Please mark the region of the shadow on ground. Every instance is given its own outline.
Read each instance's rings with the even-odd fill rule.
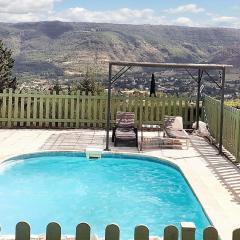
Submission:
[[[225,188],[226,188],[233,198],[233,201],[239,204],[240,204],[240,169],[231,162],[231,161],[224,157],[218,154],[217,150],[212,147],[208,142],[203,140],[199,142],[199,139],[195,138],[192,139],[192,144],[194,147],[205,160],[208,164],[208,169],[209,167],[211,171],[217,178]]]

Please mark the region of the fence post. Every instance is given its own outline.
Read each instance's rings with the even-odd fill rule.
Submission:
[[[111,224],[107,226],[105,230],[105,240],[119,240],[120,238],[120,231],[118,226],[114,224]]]
[[[42,92],[40,93],[39,112],[39,127],[42,127],[44,122],[44,114],[43,116],[44,112],[44,93]]]
[[[87,127],[91,127],[92,125],[92,120],[91,122],[92,118],[92,94],[90,91],[87,96],[87,121],[88,119],[87,123]]]
[[[13,106],[12,102],[13,98],[12,99],[13,91],[12,89],[9,89],[8,100],[8,116],[7,114],[8,118],[7,127],[10,128],[11,126],[12,112],[12,106]]]
[[[64,116],[63,114],[64,121],[64,125],[63,123],[64,128],[66,128],[70,125],[68,123],[69,115],[69,99],[71,99],[67,97],[69,97],[69,95],[68,91],[64,91],[65,98],[64,101]]]
[[[15,240],[30,240],[30,227],[28,223],[24,222],[19,222],[16,226],[15,236]]]
[[[172,116],[172,99],[173,97],[172,96],[168,96],[167,99],[167,114],[168,116]]]
[[[6,108],[7,98],[7,94],[6,89],[3,90],[3,94],[2,97],[3,95],[2,102],[1,115],[3,116],[0,116],[4,119],[2,123],[2,126],[5,127],[6,125],[5,119],[6,117]]]
[[[81,93],[81,127],[84,127],[85,125],[84,121],[85,117],[86,104],[84,103],[86,103],[85,92],[80,93],[80,92],[78,89],[77,94],[77,105],[76,109],[77,108],[76,112],[77,120],[77,127],[78,129],[80,125],[79,121],[80,107],[80,95]]]
[[[162,96],[162,104],[161,119],[161,123],[163,126],[165,113],[166,107],[166,96]]]
[[[134,240],[149,240],[149,231],[147,227],[143,225],[138,225],[140,226],[136,226],[134,233]]]
[[[181,240],[195,240],[195,235],[196,227],[194,223],[190,222],[181,222]]]
[[[14,111],[13,116],[14,120],[18,118],[19,116],[19,98],[18,94],[21,92],[19,90],[15,90],[14,95],[14,105],[13,103],[14,107]],[[18,123],[17,121],[14,121],[14,127],[16,127]]]
[[[184,120],[185,124],[185,127],[189,125],[190,121],[189,120],[188,114],[189,108],[189,103],[187,99],[184,99],[184,116],[185,122]]]
[[[140,103],[139,108],[140,108],[139,111],[139,129],[143,128],[142,127],[143,121],[143,95],[141,94],[139,98]]]
[[[57,102],[56,91],[53,91],[51,98],[51,113],[52,111],[51,118],[54,120],[55,120],[56,116],[56,104]],[[55,127],[56,126],[56,122],[54,122],[56,121],[52,121],[52,127]]]
[[[31,98],[31,92],[30,89],[27,93],[28,97],[27,98],[27,104],[26,113],[27,111],[26,116],[26,126],[29,127],[31,126],[31,103],[32,105]]]
[[[183,124],[184,123],[184,119],[182,105],[182,101],[183,101],[182,97],[180,98],[179,99],[179,116],[182,116],[183,120]]]
[[[217,230],[213,227],[209,227],[205,229],[203,233],[203,240],[218,240],[218,234]]]
[[[93,96],[93,128],[96,128],[98,122],[97,119],[97,114],[99,109],[98,108],[98,100],[97,96],[98,97],[96,93],[94,93]]]
[[[24,108],[25,102],[25,94],[24,90],[21,91],[20,104],[20,117],[21,121],[20,122],[20,126],[23,127],[24,125],[25,110],[25,106]]]
[[[49,128],[47,127],[49,127],[50,120],[49,122],[50,118],[50,93],[48,89],[46,92],[45,99],[46,97],[45,104],[45,127]]]
[[[169,225],[171,226],[167,226],[164,230],[164,235],[163,240],[178,240],[178,230],[175,226]]]
[[[80,122],[79,120],[80,116],[79,117],[80,113],[80,92],[81,91],[77,90],[76,95],[76,128],[79,128]],[[84,115],[85,99],[83,97],[85,96],[82,96],[82,103],[81,101],[82,105],[81,116],[81,120],[83,120],[84,116]]]
[[[220,137],[220,131],[219,133],[220,128],[219,130],[220,124],[220,114],[221,108],[220,110],[221,107],[219,102],[217,102],[217,115],[216,113],[217,119],[217,126],[216,133],[217,131],[216,138],[218,143],[219,143]]]
[[[101,95],[99,97],[99,119],[98,117],[99,121],[99,127],[102,128],[104,126],[103,121],[103,108],[104,96],[102,92]]]
[[[86,223],[81,223],[77,225],[76,230],[76,240],[90,240],[90,226]]]
[[[54,222],[51,222],[53,223],[49,223],[47,226],[46,233],[46,240],[61,240],[61,228],[59,224]]]
[[[236,229],[233,231],[232,240],[239,240],[240,238],[240,228],[239,228],[237,229]]]
[[[240,159],[240,133],[239,135],[240,127],[240,110],[237,110],[237,114],[236,118],[237,117],[236,132],[235,134],[236,138],[236,149],[237,147],[236,152],[236,161],[238,161],[239,163]]]
[[[60,128],[62,127],[62,117],[63,119],[62,114],[62,105],[63,107],[62,102],[63,98],[62,95],[63,95],[62,91],[59,91],[58,94],[58,108],[57,110],[58,114],[57,119],[58,117],[57,127]],[[40,100],[41,102],[41,97]]]

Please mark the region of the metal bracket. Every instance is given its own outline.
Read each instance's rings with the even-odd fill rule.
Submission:
[[[126,67],[121,68],[121,70],[111,78],[111,84],[113,84],[117,80],[131,68],[133,67],[131,66],[127,66],[129,67],[124,66]]]
[[[205,70],[204,71],[212,82],[214,82],[221,90],[222,88],[222,86],[217,83],[219,82],[215,82],[217,81]]]

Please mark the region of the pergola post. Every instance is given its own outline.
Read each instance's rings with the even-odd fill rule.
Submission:
[[[199,127],[199,118],[200,114],[199,112],[200,106],[199,108],[200,102],[200,90],[201,84],[202,74],[202,70],[200,69],[198,69],[198,77],[197,84],[198,82],[197,91],[197,96],[196,111],[196,128],[198,131]]]
[[[109,134],[110,130],[111,112],[111,95],[112,81],[111,83],[112,79],[112,65],[113,64],[109,63],[109,72],[108,87],[108,91],[107,108],[107,118],[106,135],[106,146],[105,150],[108,151],[110,151],[109,146],[109,136],[110,138]]]
[[[219,154],[222,154],[223,153],[222,149],[223,145],[223,132],[224,116],[224,96],[225,80],[225,66],[222,71],[221,82],[221,102],[220,119],[220,131],[219,148]]]

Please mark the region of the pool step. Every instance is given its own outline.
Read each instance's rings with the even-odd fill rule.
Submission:
[[[86,153],[86,157],[89,159],[100,159],[102,155],[103,150],[101,148],[97,147],[87,147],[85,151]]]

